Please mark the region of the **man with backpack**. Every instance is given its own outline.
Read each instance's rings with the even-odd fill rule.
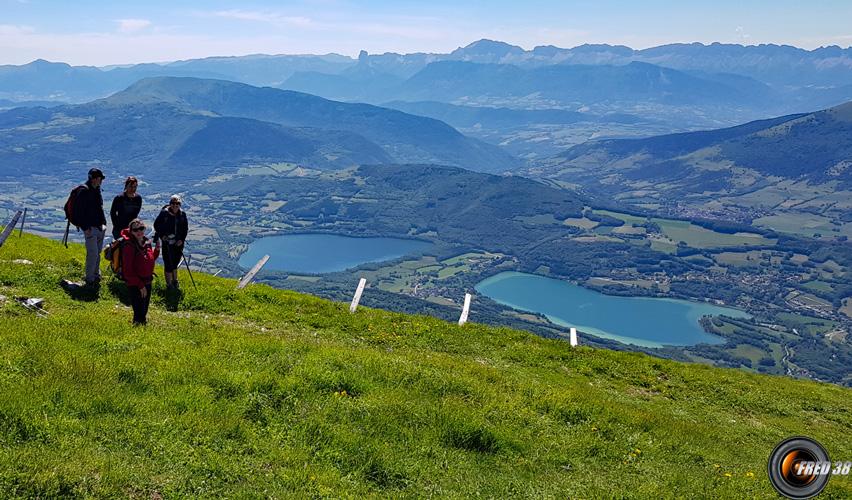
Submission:
[[[88,179],[86,183],[79,186],[73,190],[65,206],[66,217],[70,223],[84,232],[86,250],[85,281],[87,286],[95,286],[99,284],[101,278],[99,262],[101,249],[103,245],[106,223],[105,215],[103,209],[103,201],[100,188],[105,176],[99,168],[91,168],[88,173]]]
[[[159,239],[153,249],[150,241],[145,235],[145,224],[138,218],[130,222],[128,227],[122,231],[117,250],[120,254],[118,258],[120,265],[120,275],[125,281],[129,290],[133,312],[133,322],[134,326],[146,325],[155,264],[160,251]]]

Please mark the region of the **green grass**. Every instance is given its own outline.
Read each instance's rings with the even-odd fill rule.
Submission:
[[[750,359],[752,362],[754,367],[757,367],[757,362],[764,357],[765,357],[766,353],[761,349],[751,345],[747,344],[738,344],[736,348],[731,351],[734,355],[744,357]]]
[[[713,255],[718,264],[739,267],[755,267],[760,265],[761,261],[765,260],[762,256],[762,252],[758,251],[752,251],[748,252],[723,252]]]
[[[803,283],[802,286],[818,292],[825,292],[830,293],[834,292],[834,288],[831,284],[824,281],[815,280],[813,281],[808,281],[807,283]]]
[[[580,218],[567,218],[563,220],[563,224],[578,227],[582,229],[593,229],[598,226],[599,223],[591,220],[585,217]]]
[[[842,308],[841,306],[840,312],[844,314],[848,317],[852,318],[852,298],[846,298],[842,303]]]
[[[654,218],[653,221],[659,224],[663,233],[675,242],[685,241],[692,248],[709,248],[733,246],[740,246],[773,245],[777,240],[767,238],[755,233],[743,233],[729,234],[712,231],[685,221],[677,221]]]
[[[619,219],[623,221],[627,224],[632,224],[639,225],[643,224],[648,220],[644,217],[640,217],[613,211],[605,210],[594,210],[594,213],[606,215]]]
[[[681,241],[694,248],[713,248],[735,246],[758,246],[775,244],[776,240],[766,238],[756,233],[743,233],[729,234],[713,231],[693,224],[687,221],[683,221],[660,218],[650,218],[652,222],[658,224],[662,233],[676,244]],[[595,210],[596,213],[607,215],[621,220],[628,224],[642,225],[646,222],[645,218],[630,215],[606,210]]]
[[[481,258],[485,256],[484,254],[473,252],[469,252],[439,262],[445,266],[452,266],[460,264],[466,264],[469,259]]]
[[[441,269],[438,273],[438,279],[445,279],[453,276],[457,274],[462,272],[469,271],[469,266],[462,264],[449,267],[445,267]]]
[[[834,224],[829,218],[819,215],[807,213],[785,212],[783,214],[760,217],[754,220],[754,224],[772,229],[777,231],[802,235],[810,237],[817,233],[823,236],[845,235],[852,238],[852,224]]]
[[[777,442],[791,435],[806,434],[820,440],[834,458],[852,457],[852,399],[849,388],[663,360],[643,355],[585,348],[508,329],[471,324],[461,327],[432,318],[363,309],[350,316],[347,305],[256,284],[237,292],[233,281],[196,273],[197,293],[184,276],[185,294],[179,303],[170,302],[157,281],[148,328],[130,328],[130,309],[121,303],[122,286],[102,286],[96,301],[71,297],[57,286],[61,278],[79,278],[84,254],[78,245],[66,250],[57,243],[25,234],[0,248],[0,294],[10,297],[0,307],[0,497],[359,497],[415,496],[488,497],[666,497],[777,498],[766,477],[766,458]],[[12,301],[17,296],[44,297],[50,316],[41,319]],[[826,491],[835,498],[852,496],[851,482],[836,477]],[[33,265],[12,264],[18,258],[29,259]]]
[[[823,334],[835,328],[836,326],[835,322],[825,319],[806,316],[786,312],[777,314],[777,318],[786,324],[798,328],[807,327],[812,333],[819,334]]]

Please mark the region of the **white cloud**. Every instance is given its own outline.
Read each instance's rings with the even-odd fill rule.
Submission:
[[[118,25],[118,31],[122,33],[135,33],[144,30],[152,25],[151,21],[144,19],[119,19],[115,21]]]
[[[14,25],[10,25],[0,24],[0,36],[21,36],[30,34],[34,32],[34,28],[28,26]]]
[[[307,27],[312,25],[313,21],[309,18],[301,16],[290,16],[275,12],[251,11],[236,9],[217,11],[212,13],[213,16],[222,18],[246,21],[262,22],[280,26],[282,25]]]

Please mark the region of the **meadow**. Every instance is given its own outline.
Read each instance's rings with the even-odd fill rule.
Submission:
[[[436,319],[363,308],[349,315],[348,305],[256,284],[237,292],[234,281],[196,273],[197,291],[183,275],[184,293],[168,295],[157,278],[148,327],[131,329],[124,285],[108,279],[96,294],[66,292],[58,285],[61,278],[80,278],[84,254],[77,244],[67,250],[56,242],[26,234],[12,237],[0,250],[0,394],[0,495],[6,497],[316,497],[448,496],[453,497],[670,497],[777,498],[766,477],[766,459],[776,443],[791,435],[806,434],[819,440],[834,458],[852,458],[852,398],[847,387],[669,361],[640,354],[579,347],[519,331],[471,324],[462,327]],[[827,498],[852,497],[852,480],[833,478],[825,494]],[[19,297],[43,297],[48,317],[39,317],[16,302]]]

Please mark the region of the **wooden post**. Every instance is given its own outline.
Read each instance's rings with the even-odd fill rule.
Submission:
[[[578,345],[577,330],[576,328],[572,327],[570,329],[570,343],[571,347],[575,347]]]
[[[463,308],[461,315],[459,319],[458,324],[460,326],[464,325],[468,319],[471,300],[472,296],[468,293],[466,293],[465,296]]]
[[[366,278],[361,278],[357,287],[356,291],[354,295],[349,309],[350,313],[354,313],[356,310],[360,301],[362,294],[366,284]]]
[[[270,257],[269,255],[264,255],[255,265],[239,282],[236,289],[242,289],[249,284],[254,277],[266,263]]]
[[[24,208],[24,209],[19,232],[19,237],[22,237],[22,235],[26,219],[27,211],[27,207]]]
[[[22,211],[17,211],[12,218],[5,228],[0,236],[0,248],[4,244],[6,240],[17,225],[17,223],[22,214]]]

